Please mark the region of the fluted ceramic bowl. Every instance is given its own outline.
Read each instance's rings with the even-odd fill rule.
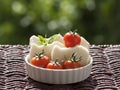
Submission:
[[[84,80],[88,78],[91,72],[92,63],[93,61],[91,57],[89,59],[89,63],[86,65],[82,67],[73,69],[61,69],[63,70],[59,69],[55,70],[57,69],[51,69],[41,68],[33,65],[29,63],[29,56],[28,54],[25,58],[26,68],[28,76],[34,80],[37,80],[35,81],[51,84],[67,84],[76,83]]]

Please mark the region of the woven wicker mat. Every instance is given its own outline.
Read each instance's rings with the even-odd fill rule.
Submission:
[[[92,71],[90,77],[83,81],[78,83],[65,85],[57,85],[40,83],[33,80],[28,77],[26,72],[24,60],[25,55],[29,53],[29,48],[27,45],[21,46],[23,45],[1,45],[0,48],[0,90],[120,90],[120,45],[92,45],[90,49],[90,53],[93,58],[94,61],[93,62]]]

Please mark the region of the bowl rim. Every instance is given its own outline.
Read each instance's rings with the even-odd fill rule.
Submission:
[[[93,59],[89,54],[89,63],[86,65],[79,68],[69,69],[51,69],[39,67],[33,65],[29,63],[29,55],[28,53],[25,57],[25,63],[30,66],[36,69],[50,71],[58,71],[63,72],[67,71],[80,70],[86,68],[93,63]]]

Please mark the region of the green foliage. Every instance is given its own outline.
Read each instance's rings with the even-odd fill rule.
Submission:
[[[48,37],[56,33],[60,33],[63,34],[67,32],[68,31],[77,29],[79,34],[84,37],[92,44],[119,44],[120,42],[119,37],[120,39],[120,24],[120,10],[119,12],[120,5],[120,1],[118,0],[68,0],[0,0],[0,39],[0,44],[28,44],[30,36],[34,34],[37,35],[43,35],[44,37],[45,33]]]
[[[40,41],[39,44],[44,45],[51,44],[53,41],[54,43],[54,41],[56,38],[58,34],[55,34],[50,37],[46,39],[46,38],[40,35],[38,35]]]

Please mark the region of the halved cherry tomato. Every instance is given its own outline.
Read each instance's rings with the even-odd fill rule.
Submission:
[[[62,65],[57,61],[55,61],[48,63],[48,64],[46,68],[51,69],[63,69]]]
[[[81,38],[79,34],[75,32],[74,33],[72,32],[67,32],[64,36],[64,40],[66,48],[67,47],[73,47],[80,44],[81,40]]]
[[[49,57],[44,55],[42,54],[44,53],[39,53],[41,54],[37,55],[30,60],[30,62],[31,64],[36,66],[45,68],[48,64],[50,61]]]

